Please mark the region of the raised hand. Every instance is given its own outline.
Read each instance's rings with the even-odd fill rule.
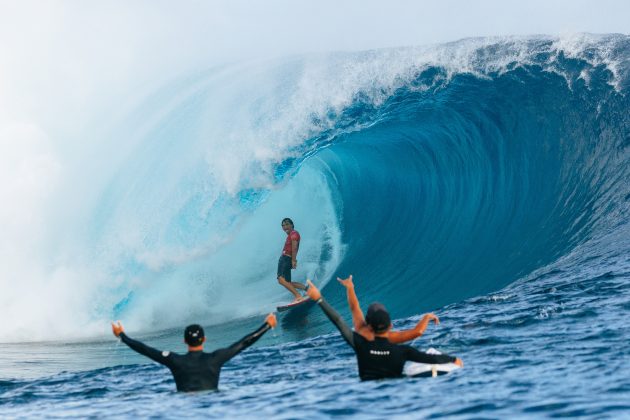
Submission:
[[[274,313],[270,313],[265,319],[265,321],[271,328],[275,328],[277,325],[277,319]]]
[[[345,279],[340,279],[342,278],[337,277],[338,282],[348,289],[354,287],[353,282],[353,276],[351,275],[349,275],[349,277]]]
[[[121,321],[117,321],[117,323],[112,322],[111,324],[112,326],[112,330],[113,334],[117,337],[119,337],[120,333],[124,332],[124,328],[120,322]]]
[[[311,281],[312,280],[307,280],[307,284],[309,285],[308,289],[306,291],[307,295],[314,301],[316,301],[320,299],[321,298],[321,294],[319,290]]]
[[[419,322],[425,322],[428,324],[432,319],[436,325],[439,325],[440,322],[438,317],[434,314],[432,313],[429,313],[425,314],[422,321]]]

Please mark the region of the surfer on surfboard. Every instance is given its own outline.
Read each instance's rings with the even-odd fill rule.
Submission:
[[[277,277],[278,283],[280,284],[293,294],[295,302],[308,298],[302,295],[296,290],[306,290],[307,286],[301,283],[292,281],[291,276],[291,270],[297,268],[297,254],[299,249],[300,235],[294,228],[294,222],[289,218],[284,218],[281,223],[281,227],[287,236],[278,264]]]

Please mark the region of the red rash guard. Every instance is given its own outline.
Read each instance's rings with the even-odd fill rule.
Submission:
[[[284,247],[282,253],[282,255],[286,255],[287,256],[292,257],[292,241],[294,240],[298,242],[298,248],[299,246],[300,236],[298,232],[296,230],[292,230],[287,236]]]

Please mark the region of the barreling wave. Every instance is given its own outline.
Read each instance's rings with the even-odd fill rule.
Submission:
[[[533,37],[465,40],[445,45],[299,57],[279,61],[244,63],[202,72],[164,87],[106,135],[118,139],[106,182],[98,185],[86,228],[77,229],[74,236],[81,249],[76,265],[93,276],[81,288],[83,306],[68,305],[68,318],[92,332],[103,317],[123,317],[134,328],[167,327],[194,319],[217,323],[270,310],[287,295],[275,282],[275,264],[284,238],[279,226],[282,217],[292,217],[303,237],[296,279],[313,278],[323,285],[338,275],[354,274],[362,299],[377,299],[396,308],[397,318],[496,290],[556,260],[577,248],[627,223],[630,196],[629,37],[620,35],[582,35],[568,38]],[[332,299],[341,299],[338,288],[330,289]],[[100,150],[99,159],[109,155]]]
[[[624,64],[612,67],[588,61],[606,42],[593,46],[578,59],[566,51],[550,49],[552,40],[530,40],[520,60],[507,62],[500,68],[450,74],[445,67],[432,65],[421,69],[376,107],[359,99],[345,113],[348,119],[368,120],[369,124],[356,131],[339,135],[334,146],[317,155],[336,180],[332,182],[342,200],[343,239],[349,249],[338,272],[356,274],[362,292],[369,300],[380,299],[407,315],[499,289],[543,267],[596,238],[601,237],[627,223],[630,187],[629,178],[630,102],[627,96],[627,79],[617,79],[618,74],[627,74],[628,38],[619,38],[614,47]],[[493,56],[503,60],[512,46],[499,43],[478,48],[474,54],[484,66]]]

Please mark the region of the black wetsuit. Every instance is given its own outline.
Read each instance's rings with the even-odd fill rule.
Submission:
[[[452,363],[457,358],[444,354],[435,355],[422,352],[410,346],[390,343],[388,339],[383,337],[377,337],[372,341],[368,340],[348,327],[339,315],[323,298],[319,304],[323,311],[339,330],[344,338],[354,350],[357,358],[360,380],[369,380],[402,377],[404,365],[406,361],[435,364]]]
[[[120,333],[121,340],[133,350],[169,368],[174,378],[177,390],[186,392],[208,390],[217,390],[221,367],[228,361],[240,352],[253,344],[271,327],[265,322],[259,329],[226,348],[218,349],[211,353],[206,353],[202,351],[193,351],[182,355],[166,351],[162,352],[130,338],[124,333]]]

